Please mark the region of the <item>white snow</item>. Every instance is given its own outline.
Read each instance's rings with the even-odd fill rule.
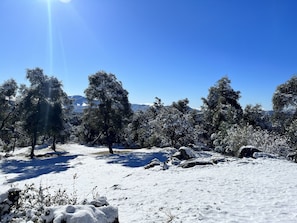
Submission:
[[[58,145],[58,151],[64,151],[61,156],[42,157],[31,160],[22,155],[28,151],[21,149],[16,151],[15,156],[0,160],[0,191],[4,192],[12,186],[22,188],[26,184],[36,183],[36,185],[51,186],[52,190],[66,189],[71,193],[75,191],[80,201],[95,195],[106,196],[109,204],[118,209],[120,223],[182,222],[184,223],[201,222],[282,222],[288,223],[297,221],[297,167],[296,163],[280,159],[261,158],[257,159],[241,159],[229,158],[227,162],[206,166],[196,166],[192,168],[185,169],[172,165],[165,171],[159,166],[149,169],[143,169],[153,158],[164,158],[171,150],[167,148],[163,157],[160,148],[133,150],[115,150],[116,155],[109,155],[106,148],[95,148],[72,144]],[[84,215],[89,210],[82,208],[78,214],[78,218]],[[41,155],[48,150],[44,148],[35,152]],[[65,213],[65,209],[57,209]],[[85,218],[79,222],[87,222]]]
[[[117,211],[116,209],[110,206],[106,207],[95,208],[94,206],[90,205],[77,205],[75,206],[69,205],[67,206],[48,208],[47,212],[47,216],[42,217],[45,223],[59,223],[65,221],[68,223],[98,223],[96,222],[105,223],[111,223],[112,221],[106,216],[111,216],[114,220],[116,215]]]

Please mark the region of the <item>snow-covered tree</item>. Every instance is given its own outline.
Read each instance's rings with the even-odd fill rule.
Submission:
[[[153,117],[152,113],[147,110],[148,111],[140,111],[134,112],[130,122],[125,130],[125,137],[128,144],[133,147],[150,147],[154,145],[151,141],[152,136],[154,136],[153,126],[151,124],[152,119],[153,121]]]
[[[89,106],[84,112],[83,124],[85,140],[94,144],[100,142],[107,145],[109,148],[110,153],[113,153],[112,146],[121,136],[123,129],[128,122],[132,113],[130,104],[128,100],[128,92],[122,87],[122,83],[118,80],[114,74],[108,74],[103,71],[101,71],[89,76],[89,85],[85,92]]]
[[[202,110],[204,116],[204,120],[206,129],[209,134],[209,136],[213,133],[217,132],[223,128],[228,128],[228,126],[238,123],[241,121],[243,111],[239,103],[240,92],[233,89],[230,84],[231,82],[228,77],[223,77],[212,87],[209,89],[209,93],[207,98],[202,98],[203,103]]]
[[[170,106],[164,106],[160,98],[156,98],[155,104],[147,110],[134,113],[132,121],[128,126],[126,133],[128,140],[131,144],[135,143],[137,145],[141,147],[164,146],[168,146],[179,147],[183,145],[187,145],[190,143],[195,143],[198,139],[198,129],[196,126],[195,112],[190,109],[188,105],[189,101],[186,99],[175,102]]]
[[[164,108],[157,117],[156,122],[157,123],[156,130],[161,137],[163,145],[169,145],[177,148],[184,145],[188,145],[190,143],[194,143],[196,136],[194,121],[190,113],[184,113],[172,106],[164,107]]]
[[[31,151],[30,156],[34,158],[34,150],[39,136],[45,136],[45,135],[53,137],[53,143],[52,147],[55,151],[56,146],[55,145],[57,137],[65,134],[66,115],[65,111],[69,109],[70,103],[66,93],[63,91],[61,82],[57,78],[48,76],[44,74],[42,69],[38,68],[27,70],[26,78],[30,81],[31,85],[27,87],[23,84],[20,89],[20,97],[19,106],[23,123],[23,128],[30,138],[31,142]]]
[[[190,111],[190,108],[188,104],[189,104],[189,101],[186,97],[185,99],[177,101],[178,102],[174,102],[172,103],[172,107],[173,107],[177,109],[184,114]]]
[[[260,127],[262,129],[268,129],[268,130],[272,128],[271,125],[271,119],[268,113],[263,110],[260,104],[256,104],[255,106],[249,104],[249,105],[246,106],[243,112],[243,119],[242,121],[244,125],[251,125],[256,128],[256,127]]]
[[[15,128],[16,128],[15,124],[17,120],[16,109],[17,106],[15,102],[15,99],[18,87],[16,82],[12,79],[11,79],[7,81],[6,81],[1,85],[0,86],[0,139],[2,140],[3,146],[7,148],[5,149],[10,149],[7,147],[13,147],[14,145],[15,140],[11,140],[15,138]]]
[[[293,76],[292,78],[283,84],[279,85],[274,93],[273,98],[273,108],[276,112],[280,111],[293,110],[296,114],[297,112],[297,76]]]
[[[297,138],[296,138],[293,130],[297,128],[295,125],[297,118],[297,76],[294,76],[286,82],[278,86],[277,87],[275,93],[274,91],[273,99],[274,121],[274,125],[276,130],[283,134],[288,134],[289,137],[292,137],[290,141],[292,142],[296,142]]]

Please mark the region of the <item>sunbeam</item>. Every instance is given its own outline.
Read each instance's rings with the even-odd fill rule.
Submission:
[[[51,4],[51,0],[47,0],[47,5],[48,21],[48,32],[49,38],[48,36],[49,44],[49,56],[50,72],[52,75],[53,67],[53,39],[52,22],[52,13]]]

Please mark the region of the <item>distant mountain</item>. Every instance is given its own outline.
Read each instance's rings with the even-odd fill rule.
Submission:
[[[84,97],[79,95],[75,95],[73,96],[69,96],[70,99],[73,100],[74,112],[81,113],[82,113],[84,108],[88,106],[87,101],[88,100]],[[149,105],[135,104],[131,104],[131,108],[134,112],[139,111],[144,111],[148,109],[149,107]]]
[[[134,112],[139,111],[146,111],[150,106],[149,105],[137,104],[131,104],[131,108]]]

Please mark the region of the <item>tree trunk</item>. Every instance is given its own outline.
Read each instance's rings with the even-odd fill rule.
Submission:
[[[55,153],[56,151],[56,137],[54,134],[53,139],[52,147],[51,147]]]
[[[31,147],[30,158],[33,159],[35,155],[34,156],[34,152],[37,140],[37,135],[35,132],[33,135]]]
[[[114,154],[112,147],[112,143],[109,143],[108,148],[109,148],[109,152],[110,154]]]

